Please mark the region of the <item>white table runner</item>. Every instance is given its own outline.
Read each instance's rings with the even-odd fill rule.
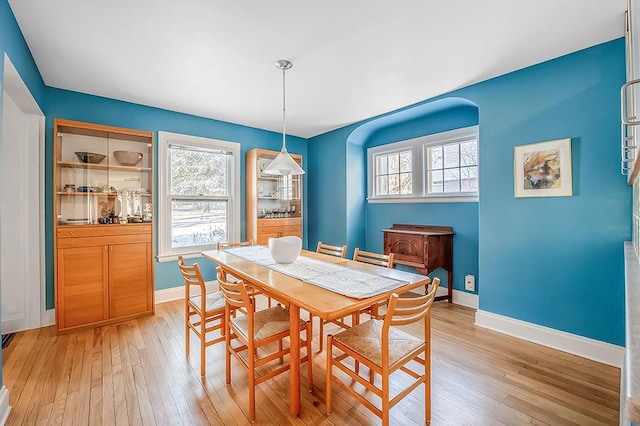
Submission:
[[[392,278],[376,275],[368,272],[360,271],[331,263],[303,256],[299,256],[297,260],[290,264],[279,264],[274,261],[268,248],[261,246],[247,246],[245,247],[230,247],[223,250],[229,253],[276,271],[302,280],[309,283],[349,297],[362,299],[374,296],[408,284],[408,282]]]

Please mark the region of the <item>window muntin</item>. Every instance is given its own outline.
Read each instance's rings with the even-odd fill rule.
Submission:
[[[160,187],[159,200],[160,204],[159,215],[159,258],[168,257],[173,259],[177,255],[194,254],[206,250],[215,248],[218,241],[234,241],[240,239],[239,224],[240,220],[239,213],[239,159],[240,149],[237,143],[159,132],[161,141],[159,154],[161,167],[159,175]]]

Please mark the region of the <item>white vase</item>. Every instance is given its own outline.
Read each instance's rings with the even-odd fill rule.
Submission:
[[[269,247],[271,255],[275,262],[280,263],[292,263],[296,260],[300,253],[302,245],[302,240],[296,236],[284,236],[286,237],[274,238],[269,238]]]

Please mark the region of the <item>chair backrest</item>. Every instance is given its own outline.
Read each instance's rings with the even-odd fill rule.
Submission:
[[[239,242],[218,242],[217,245],[217,249],[220,250],[223,248],[230,247],[250,246],[254,245],[253,239],[248,239],[250,240]]]
[[[427,294],[417,297],[405,298],[401,298],[395,293],[391,295],[388,305],[387,311],[384,317],[384,323],[383,330],[387,329],[391,326],[395,326],[406,325],[420,320],[429,314],[431,308],[440,282],[440,278],[434,278],[432,285]]]
[[[235,308],[244,308],[249,312],[253,312],[253,301],[249,296],[244,282],[240,280],[233,282],[228,281],[226,272],[222,267],[217,267],[216,270],[218,283],[221,291],[226,300],[228,305]]]
[[[186,265],[183,256],[178,256],[178,265],[184,279],[185,283],[185,299],[189,300],[191,294],[191,290],[192,286],[199,287],[201,296],[206,294],[206,287],[197,262],[192,265]]]
[[[319,253],[330,255],[342,258],[346,258],[346,254],[347,246],[345,245],[341,246],[337,246],[321,243],[323,242],[319,241],[317,247],[316,252]]]
[[[393,256],[394,256],[393,252],[387,255],[371,252],[363,251],[358,248],[356,248],[354,252],[353,260],[385,267],[392,268],[394,267]]]

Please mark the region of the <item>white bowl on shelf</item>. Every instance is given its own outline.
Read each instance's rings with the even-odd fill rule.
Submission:
[[[284,236],[286,237],[274,238],[269,238],[269,247],[271,255],[275,262],[278,263],[286,264],[295,262],[301,252],[302,244],[302,240],[296,236]]]
[[[113,154],[115,158],[121,165],[126,166],[134,166],[138,164],[143,158],[143,154],[139,152],[131,151],[114,151]]]

